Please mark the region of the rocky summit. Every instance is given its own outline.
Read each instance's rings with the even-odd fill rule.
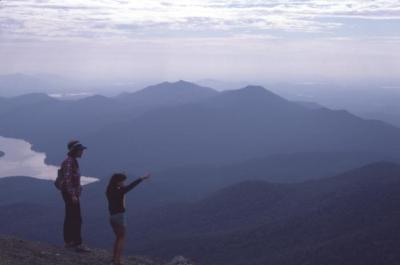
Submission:
[[[0,265],[109,265],[111,262],[111,252],[104,250],[94,249],[89,253],[77,253],[73,251],[65,249],[61,247],[39,242],[35,242],[9,237],[0,237]],[[156,259],[137,256],[126,256],[124,259],[124,265],[196,265],[180,255],[170,260],[172,261],[166,263]]]

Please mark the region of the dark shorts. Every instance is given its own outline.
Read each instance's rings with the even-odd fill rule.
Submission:
[[[127,222],[126,221],[125,213],[116,213],[118,214],[111,215],[110,218],[110,222],[111,224],[115,224],[118,225],[123,226],[125,227]]]

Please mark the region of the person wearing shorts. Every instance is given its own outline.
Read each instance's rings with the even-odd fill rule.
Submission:
[[[130,183],[129,185],[123,185],[127,177],[124,173],[117,173],[112,175],[109,182],[106,193],[107,198],[108,202],[108,207],[110,215],[110,223],[112,227],[114,233],[116,237],[115,244],[114,242],[112,265],[121,265],[121,258],[125,239],[126,231],[125,200],[125,194],[132,190],[135,187],[144,180],[149,178],[151,174],[147,174]]]

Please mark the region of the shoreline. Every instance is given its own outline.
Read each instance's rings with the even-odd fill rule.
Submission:
[[[27,176],[38,179],[55,180],[58,168],[57,166],[46,163],[46,154],[42,152],[38,152],[32,149],[32,144],[25,140],[8,137],[0,136],[0,144],[3,148],[0,152],[0,178],[11,176]],[[99,181],[98,178],[82,176],[82,184],[84,185]]]

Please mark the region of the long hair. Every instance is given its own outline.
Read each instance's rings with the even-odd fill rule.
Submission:
[[[122,181],[124,181],[128,178],[127,177],[124,173],[114,173],[111,177],[109,183],[107,187],[106,193],[109,194],[109,193],[112,189],[116,188],[117,184]]]

